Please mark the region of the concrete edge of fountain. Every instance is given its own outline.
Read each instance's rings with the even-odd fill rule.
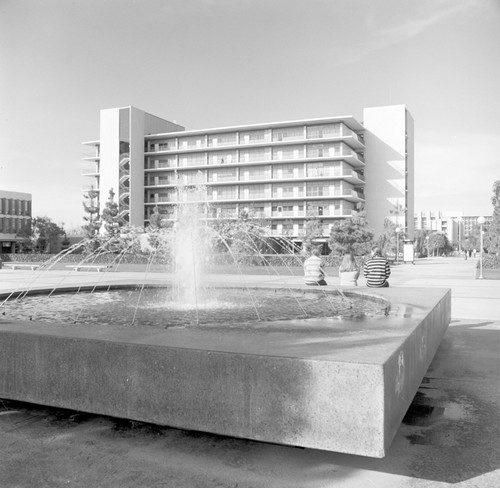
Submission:
[[[106,327],[102,332],[79,326],[70,329],[50,324],[30,323],[7,321],[0,322],[0,397],[54,406],[243,438],[377,457],[383,458],[452,318],[450,289],[380,289],[375,292],[362,287],[344,291],[390,301],[396,314],[361,324],[338,320],[316,327],[309,322],[286,332],[272,327],[249,330],[226,330],[172,329],[141,332]]]

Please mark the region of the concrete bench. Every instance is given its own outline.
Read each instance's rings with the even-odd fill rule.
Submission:
[[[100,272],[104,269],[107,269],[112,267],[108,265],[66,265],[67,268],[71,268],[76,271],[85,270],[96,270],[96,271]]]
[[[9,262],[5,263],[4,261],[3,266],[6,267],[13,269],[13,270],[18,269],[28,268],[32,270],[36,270],[37,269],[41,266],[40,264],[28,263],[17,263]]]

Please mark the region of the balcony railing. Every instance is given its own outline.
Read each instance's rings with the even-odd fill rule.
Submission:
[[[174,142],[149,144],[145,151],[149,153],[156,153],[173,151],[178,152],[185,151],[202,150],[232,147],[238,147],[264,145],[268,145],[279,148],[281,146],[286,147],[287,144],[307,143],[311,144],[315,140],[322,139],[322,140],[342,138],[343,137],[352,137],[358,143],[364,145],[363,139],[357,134],[350,129],[344,126],[342,130],[328,131],[324,131],[321,133],[311,133],[304,136],[304,132],[288,136],[284,135],[280,136],[274,134],[272,138],[267,134],[264,138],[256,139],[252,139],[241,136],[237,138],[219,140],[209,139],[207,143],[204,137],[200,140],[194,141],[179,141],[179,145]],[[328,157],[328,151],[325,151],[325,156],[318,157]],[[99,157],[94,155],[89,155],[86,157]],[[319,144],[324,144],[327,142],[322,142]]]

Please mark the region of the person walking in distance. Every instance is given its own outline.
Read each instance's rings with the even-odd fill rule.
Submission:
[[[324,278],[325,276],[320,255],[320,247],[314,247],[311,252],[311,256],[304,261],[304,280],[306,285],[318,286],[323,286],[327,284]]]
[[[388,279],[391,273],[390,267],[388,261],[384,258],[382,256],[380,248],[376,247],[372,249],[371,258],[367,260],[364,266],[364,275],[366,279],[366,285],[369,287],[389,287]]]

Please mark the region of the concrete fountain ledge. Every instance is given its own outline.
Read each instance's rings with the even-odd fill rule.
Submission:
[[[397,288],[371,290],[359,287],[355,291],[373,294],[391,301],[392,309],[390,316],[360,321],[315,319],[260,323],[252,329],[183,328],[155,329],[94,328],[0,319],[0,398],[17,400],[249,439],[375,457],[384,457],[450,322],[451,312],[451,294],[449,289]]]

